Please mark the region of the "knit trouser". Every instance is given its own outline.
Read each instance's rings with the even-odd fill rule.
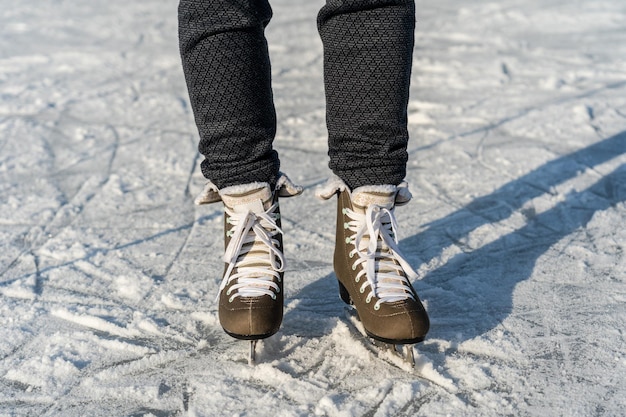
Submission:
[[[407,151],[407,109],[414,37],[415,9],[413,0],[328,0],[318,15],[318,28],[324,48],[324,78],[329,139],[330,168],[353,189],[362,185],[399,184],[406,174]],[[205,158],[201,165],[203,174],[219,188],[253,182],[275,182],[278,176],[279,158],[272,145],[276,130],[276,118],[271,87],[271,70],[264,30],[273,15],[268,0],[181,0],[179,6],[179,40],[184,72],[200,138],[199,151]]]

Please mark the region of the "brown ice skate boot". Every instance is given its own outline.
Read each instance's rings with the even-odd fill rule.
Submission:
[[[360,187],[351,192],[341,180],[335,179],[317,194],[321,197],[328,199],[334,194],[338,194],[337,228],[334,261],[334,267],[339,283],[341,297],[345,302],[354,306],[367,335],[378,341],[394,345],[414,344],[423,341],[429,329],[429,318],[410,281],[418,276],[398,250],[396,232],[397,227],[394,212],[395,205],[407,203],[411,196],[406,188],[389,185]]]
[[[219,317],[221,325],[228,334],[236,338],[249,340],[266,338],[277,332],[282,321],[283,309],[283,281],[284,259],[282,247],[282,232],[280,228],[280,217],[277,194],[272,193],[269,185],[265,184],[259,188],[248,190],[241,186],[224,188],[220,193],[225,209],[225,249],[224,260],[226,264],[219,297]]]
[[[278,331],[283,318],[283,274],[285,258],[283,254],[282,235],[278,197],[295,195],[302,192],[302,188],[294,186],[284,174],[279,180],[276,189],[272,190],[268,183],[255,183],[223,188],[218,191],[210,182],[196,202],[202,204],[223,200],[225,210],[225,251],[224,255],[225,267],[219,294],[219,320],[226,333],[235,338],[253,341],[269,337]],[[252,345],[251,360],[254,354],[254,345]]]

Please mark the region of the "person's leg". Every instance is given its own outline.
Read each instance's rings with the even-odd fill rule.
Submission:
[[[264,30],[272,15],[268,0],[181,0],[179,6],[179,38],[183,68],[200,138],[199,150],[206,157],[202,164],[202,172],[209,181],[196,202],[200,205],[222,201],[224,205],[225,268],[219,292],[219,317],[221,325],[228,334],[239,339],[255,340],[268,337],[277,332],[281,324],[283,313],[283,277],[284,261],[278,197],[298,194],[302,191],[279,173],[279,159],[272,146],[276,128],[276,119],[272,96],[270,63]]]
[[[272,95],[270,63],[264,30],[273,13],[267,0],[181,0],[178,8],[180,51],[190,98],[200,136],[199,152],[206,157],[201,166],[203,174],[219,188],[254,182],[267,182],[273,185],[277,181],[279,166],[278,154],[271,148],[277,125]]]
[[[414,40],[415,7],[413,0],[328,0],[318,15],[318,27],[324,48],[324,78],[326,91],[330,168],[352,189],[365,185],[382,184],[400,185],[406,174],[408,132],[407,127],[407,109]]]
[[[355,307],[368,336],[385,343],[409,345],[407,359],[412,360],[412,344],[422,341],[430,328],[429,318],[411,282],[419,277],[399,251],[394,208],[408,202],[411,196],[403,180],[406,174],[407,152],[407,110],[414,38],[415,10],[413,0],[328,0],[318,17],[318,26],[324,47],[324,77],[326,90],[330,167],[337,176],[318,191],[318,196],[327,199],[338,194],[336,240],[333,265],[339,284],[341,299]]]

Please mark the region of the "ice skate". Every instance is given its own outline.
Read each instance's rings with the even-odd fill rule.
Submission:
[[[411,283],[418,276],[398,250],[396,232],[397,226],[394,214],[395,206],[407,203],[411,196],[405,186],[382,185],[357,188],[351,192],[341,180],[333,179],[317,193],[320,198],[328,199],[337,193],[338,203],[336,241],[334,260],[334,267],[342,300],[355,308],[364,331],[376,344],[400,353],[408,361],[413,361],[412,345],[423,341],[429,329],[429,318]],[[396,347],[403,344],[401,350]]]
[[[254,363],[256,354],[255,349],[257,340],[269,337],[279,330],[283,315],[283,275],[285,259],[283,254],[282,235],[278,197],[296,195],[302,192],[301,188],[293,185],[285,176],[281,176],[274,191],[267,183],[256,183],[227,187],[218,191],[210,182],[196,203],[204,204],[221,200],[224,204],[225,246],[224,260],[225,268],[218,295],[220,323],[226,333],[235,338],[250,341],[249,363]]]

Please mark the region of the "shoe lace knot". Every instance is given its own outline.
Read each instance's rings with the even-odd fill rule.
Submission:
[[[280,242],[276,237],[284,233],[276,223],[280,215],[277,211],[278,203],[274,203],[270,208],[263,212],[256,213],[249,210],[243,211],[238,211],[225,207],[227,222],[230,227],[226,232],[230,240],[226,248],[223,259],[228,265],[220,286],[220,292],[235,280],[237,282],[228,289],[227,294],[230,303],[238,297],[258,297],[267,295],[275,299],[280,290],[279,284],[275,283],[281,281],[281,273],[284,269],[284,256],[280,248]]]
[[[360,282],[365,275],[365,279],[360,289],[361,294],[366,292],[369,286],[369,292],[366,298],[366,302],[370,302],[374,296],[378,299],[374,307],[377,311],[381,304],[410,299],[416,300],[409,279],[416,279],[418,275],[404,258],[398,248],[397,231],[398,227],[393,208],[388,208],[373,204],[369,204],[363,214],[344,207],[343,212],[350,219],[343,227],[355,233],[346,239],[346,243],[355,245],[349,253],[349,258],[357,257],[352,266],[355,271],[361,264],[362,267],[355,277],[356,282]]]

